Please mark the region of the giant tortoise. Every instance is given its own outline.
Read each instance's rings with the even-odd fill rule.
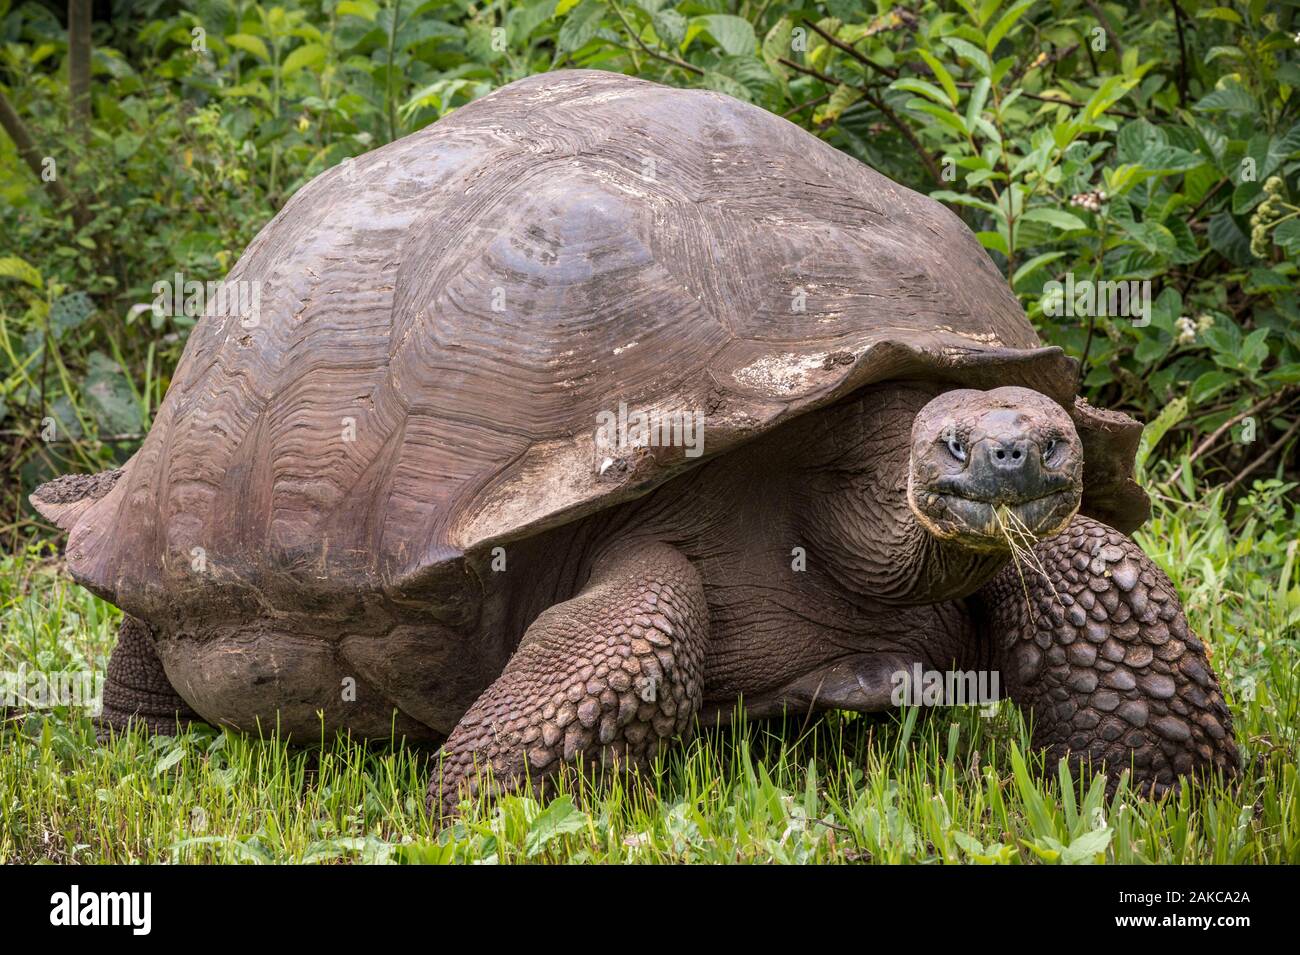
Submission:
[[[441,745],[428,802],[446,813],[490,776],[497,792],[548,779],[564,764],[635,766],[701,720],[799,710],[887,711],[915,673],[999,673],[1001,692],[1031,711],[1036,744],[1161,794],[1185,777],[1238,766],[1230,718],[1202,643],[1189,631],[1173,585],[1127,536],[1148,517],[1148,499],[1133,479],[1138,422],[1076,398],[1077,362],[1041,342],[989,256],[957,216],[761,109],[712,92],[678,90],[610,73],[572,70],[516,81],[418,132],[323,173],[300,190],[253,241],[226,280],[258,291],[258,310],[211,305],[195,328],[147,439],[120,471],[59,478],[34,492],[34,506],[68,531],[67,562],[74,579],[126,613],[106,679],[102,725],[174,729],[179,718],[316,740],[323,730]]]

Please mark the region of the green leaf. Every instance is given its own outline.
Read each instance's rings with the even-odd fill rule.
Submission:
[[[1237,215],[1241,215],[1250,211],[1263,200],[1262,184],[1256,180],[1241,183],[1233,190],[1231,208],[1232,212]]]
[[[1248,335],[1242,345],[1241,362],[1244,367],[1256,372],[1262,363],[1268,356],[1269,351],[1267,341],[1270,329],[1266,327],[1255,330]]]
[[[761,53],[764,60],[773,71],[784,76],[786,68],[779,63],[780,58],[790,58],[793,26],[790,17],[782,16],[769,31],[764,40],[761,49]]]
[[[238,33],[226,37],[226,42],[230,45],[250,53],[264,62],[270,62],[270,53],[265,43],[261,38],[248,34]]]
[[[326,48],[321,43],[306,43],[292,50],[282,63],[281,69],[282,75],[289,76],[303,69],[318,66],[325,61],[327,54]]]
[[[686,17],[674,9],[666,9],[652,15],[651,22],[656,34],[664,45],[674,49],[679,48],[685,38],[688,27],[688,21]]]
[[[1053,817],[1016,743],[1012,742],[1010,748],[1013,776],[1027,817],[1035,834],[1041,838],[1046,837],[1055,831]]]
[[[943,64],[934,56],[926,50],[917,50],[918,53],[931,69],[947,94],[949,104],[955,107],[958,103],[959,99],[958,89],[952,76]]]
[[[729,75],[718,70],[706,70],[702,82],[706,88],[723,93],[734,98],[747,102],[751,101],[752,97],[747,87],[743,83]]]
[[[949,108],[932,102],[917,100],[909,101],[909,107],[929,114],[946,126],[952,129],[964,138],[968,132],[963,118]]]
[[[1137,80],[1116,76],[1111,76],[1106,79],[1098,89],[1088,100],[1084,112],[1084,118],[1088,121],[1095,120],[1126,95],[1131,88],[1136,85]]]
[[[990,80],[986,77],[979,80],[971,92],[966,114],[966,124],[968,129],[974,129],[986,102],[991,86]]]
[[[846,22],[853,21],[862,17],[864,13],[862,0],[825,0],[825,5],[829,13],[834,17]]]
[[[858,90],[845,84],[840,84],[836,89],[826,104],[818,112],[820,121],[837,121],[843,111],[861,98],[863,94]]]
[[[1226,387],[1233,385],[1238,379],[1237,375],[1222,370],[1214,370],[1203,373],[1195,380],[1189,390],[1189,399],[1196,404],[1201,404]]]
[[[597,0],[584,0],[579,6],[568,14],[559,32],[557,39],[557,47],[560,52],[573,52],[583,47],[594,38],[599,28],[604,8]]]
[[[967,194],[946,190],[938,190],[930,193],[930,197],[938,201],[978,208],[997,216],[1003,215],[1002,209],[987,200]]]
[[[1110,843],[1113,831],[1110,827],[1088,831],[1073,840],[1070,844],[1061,854],[1061,861],[1065,864],[1090,864],[1100,861],[1097,857],[1103,855]]]
[[[1211,246],[1231,262],[1238,265],[1245,265],[1253,259],[1249,240],[1241,230],[1230,212],[1223,211],[1212,216],[1208,224],[1208,234]]]
[[[66,333],[82,326],[96,311],[95,304],[88,294],[81,290],[60,296],[52,303],[49,313],[49,322],[51,330],[56,338],[62,338]]]
[[[33,266],[23,259],[16,256],[0,258],[0,278],[13,278],[26,283],[36,288],[40,289],[44,287],[43,279],[40,272]]]
[[[154,768],[154,775],[157,776],[162,774],[174,767],[183,759],[186,754],[184,747],[180,745],[176,745],[167,752],[156,764]]]
[[[517,45],[527,44],[534,31],[544,23],[551,19],[557,7],[556,0],[535,0],[525,5],[518,6],[511,10],[507,20],[507,28],[509,43]],[[430,21],[434,23],[440,23],[440,21]]]
[[[1058,251],[1040,254],[1031,258],[1018,268],[1012,277],[1011,284],[1013,288],[1017,287],[1021,281],[1040,268],[1065,256],[1067,253]]]
[[[440,114],[445,113],[454,97],[466,89],[473,90],[474,82],[466,79],[453,79],[445,77],[414,93],[401,107],[404,114],[409,114],[424,106],[433,106]]]
[[[1171,257],[1177,254],[1179,250],[1178,242],[1171,231],[1162,224],[1156,222],[1127,220],[1116,217],[1124,231],[1135,240],[1148,252]]]
[[[779,79],[763,61],[753,55],[723,56],[713,72],[726,75],[741,84],[745,92],[741,98],[747,101],[758,102],[764,101],[776,96],[779,91]]]
[[[1239,25],[1243,24],[1240,14],[1236,11],[1230,8],[1221,6],[1198,11],[1195,15],[1197,18],[1222,20]]]
[[[371,0],[341,0],[336,9],[338,16],[349,15],[356,16],[371,22],[375,21],[379,11],[378,5]]]
[[[701,25],[718,45],[727,53],[733,55],[754,54],[757,46],[757,40],[752,23],[740,17],[728,14],[711,14],[695,18],[694,22]]]
[[[1039,222],[1047,224],[1064,231],[1087,228],[1086,223],[1076,216],[1063,210],[1049,207],[1037,207],[1025,211],[1020,218],[1022,222]]]
[[[1145,151],[1138,160],[1139,164],[1150,172],[1170,173],[1186,171],[1198,167],[1206,162],[1205,158],[1197,153],[1176,147],[1165,145],[1156,145]]]
[[[1258,108],[1255,98],[1235,81],[1225,79],[1219,81],[1217,88],[1193,105],[1193,111],[1209,112],[1224,111],[1251,114],[1257,112]]]
[[[541,854],[551,842],[565,835],[581,832],[588,826],[589,817],[575,807],[569,796],[560,796],[551,802],[549,806],[536,816],[530,825],[525,841],[525,856],[532,859]]]
[[[94,352],[89,357],[83,388],[87,407],[97,424],[101,435],[126,434],[134,433],[142,427],[140,409],[130,385],[120,367],[111,359],[99,352]]]
[[[1144,428],[1135,457],[1135,467],[1140,475],[1152,449],[1156,446],[1167,432],[1186,417],[1188,409],[1188,397],[1180,396],[1165,406],[1158,416]]]
[[[1018,21],[1023,14],[1035,4],[1036,0],[1025,0],[1007,11],[988,32],[985,41],[985,48],[988,53],[992,54],[998,43]]]
[[[1300,253],[1300,219],[1291,219],[1277,225],[1271,232],[1273,242],[1290,254]],[[2,268],[0,274],[3,274]]]
[[[1120,130],[1116,138],[1116,156],[1122,163],[1140,163],[1143,156],[1155,147],[1167,145],[1166,135],[1160,128],[1143,119],[1138,119],[1126,123]]]
[[[968,41],[955,37],[944,37],[943,40],[958,56],[971,62],[983,76],[988,77],[992,74],[992,66],[989,56],[981,49]]]
[[[1195,236],[1191,229],[1185,221],[1174,216],[1165,220],[1164,224],[1174,237],[1178,252],[1172,256],[1174,262],[1181,264],[1186,264],[1196,261],[1201,257],[1202,253]]]
[[[229,98],[242,97],[253,97],[261,100],[269,105],[271,101],[271,94],[269,88],[263,83],[259,81],[251,81],[221,90],[221,95]]]
[[[892,82],[889,88],[922,94],[941,106],[951,105],[945,93],[933,84],[915,77],[903,77]]]
[[[1261,180],[1265,179],[1278,169],[1285,160],[1300,150],[1300,123],[1296,123],[1286,134],[1270,139],[1259,166],[1259,176]]]

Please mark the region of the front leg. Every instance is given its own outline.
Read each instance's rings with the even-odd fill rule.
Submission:
[[[1090,762],[1093,769],[1105,768],[1112,781],[1131,765],[1136,787],[1157,796],[1174,786],[1179,776],[1196,776],[1215,769],[1232,776],[1240,765],[1231,720],[1204,646],[1188,628],[1173,585],[1129,537],[1095,520],[1077,516],[1063,533],[1039,543],[1033,550],[1043,571],[1025,561],[1005,569],[977,595],[1010,697],[1032,712],[1034,744],[1046,749],[1051,765],[1064,756],[1076,771]]]
[[[647,764],[662,741],[688,731],[701,704],[708,615],[700,574],[679,552],[664,543],[652,542],[615,547],[599,560],[586,587],[577,597],[547,609],[530,627],[501,676],[477,699],[447,740],[427,796],[431,812],[452,816],[463,793],[473,795],[489,772],[495,793],[516,791],[529,777],[539,783],[582,756],[587,763]]]

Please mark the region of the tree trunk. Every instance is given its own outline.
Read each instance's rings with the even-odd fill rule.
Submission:
[[[71,134],[80,136],[85,143],[89,141],[91,122],[91,40],[92,0],[68,0],[68,61],[70,104],[69,118]]]
[[[69,204],[73,206],[73,215],[77,225],[84,225],[88,218],[82,208],[74,202],[74,198],[57,176],[48,180],[44,174],[43,157],[17,113],[2,92],[0,92],[0,125],[14,142],[18,154],[29,167],[35,176],[43,182],[58,204]]]

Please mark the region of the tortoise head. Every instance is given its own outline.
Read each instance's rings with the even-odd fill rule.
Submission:
[[[1061,531],[1081,505],[1083,458],[1082,444],[1070,417],[1062,407],[1042,393],[1019,387],[1002,387],[987,391],[963,389],[946,392],[931,401],[917,415],[913,424],[907,500],[918,522],[935,537],[983,552],[1007,552],[1013,538],[1028,544]]]

